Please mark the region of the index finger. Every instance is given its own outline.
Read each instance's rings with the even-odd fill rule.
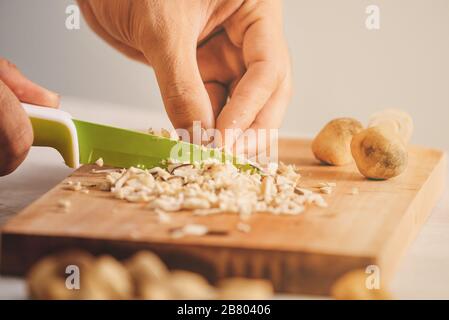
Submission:
[[[24,76],[15,65],[0,57],[0,78],[4,83],[15,95],[20,101],[37,105],[55,108],[58,108],[59,104],[59,96],[55,93],[36,84]]]

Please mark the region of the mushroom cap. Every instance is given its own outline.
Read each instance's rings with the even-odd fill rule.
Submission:
[[[69,274],[66,274],[66,268],[71,265],[78,267],[82,274],[92,266],[94,260],[93,256],[86,252],[77,250],[72,250],[62,253],[45,257],[35,264],[31,268],[27,275],[27,282],[29,294],[32,299],[77,299],[84,290],[85,289],[83,284],[81,284],[81,290],[68,290],[66,286],[66,280]],[[83,277],[81,277],[81,281],[83,281]]]
[[[106,255],[96,258],[92,267],[87,270],[84,274],[85,283],[84,284],[87,290],[81,296],[82,299],[129,299],[133,296],[133,288],[131,276],[128,271],[121,263],[111,256]]]
[[[167,283],[175,299],[195,299],[193,300],[202,299],[211,299],[215,298],[215,290],[208,282],[204,277],[199,274],[188,271],[178,270],[174,270],[167,279]]]
[[[408,156],[407,149],[401,138],[395,132],[378,127],[371,127],[353,136],[351,144],[351,151],[357,166],[361,174],[368,178],[380,180],[388,179],[397,176],[403,172],[407,166],[408,160]]]
[[[353,162],[350,146],[353,135],[363,130],[363,126],[358,120],[351,118],[339,118],[331,121],[325,125],[312,142],[312,151],[317,159],[327,164],[340,166],[341,165],[345,165]]]
[[[367,288],[367,278],[368,276],[364,269],[355,269],[345,274],[339,278],[337,280],[331,287],[331,294],[335,299],[344,300],[385,300],[392,299],[391,295],[386,290],[373,288],[371,289]]]
[[[162,283],[169,274],[169,271],[166,266],[158,256],[151,252],[147,251],[140,251],[134,255],[125,262],[125,266],[132,277],[135,289],[135,293],[139,299],[166,299],[170,298],[168,289],[163,286]]]
[[[404,143],[407,144],[411,137],[413,132],[414,125],[412,117],[406,112],[402,110],[396,109],[386,109],[371,115],[369,123],[369,127],[382,126],[397,133]]]

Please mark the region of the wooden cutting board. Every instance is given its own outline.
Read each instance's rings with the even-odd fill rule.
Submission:
[[[325,295],[336,278],[350,270],[375,265],[380,266],[382,283],[387,283],[406,248],[416,235],[442,193],[445,183],[446,157],[442,151],[410,146],[410,158],[408,170],[400,177],[387,181],[372,181],[364,179],[357,171],[354,165],[343,167],[333,167],[321,165],[314,159],[310,150],[310,141],[293,139],[282,139],[279,144],[281,161],[297,164],[302,175],[303,187],[313,186],[320,182],[336,181],[337,185],[332,195],[323,195],[329,204],[328,208],[311,207],[301,216],[278,216],[267,214],[257,214],[248,222],[251,226],[251,233],[244,233],[237,230],[238,216],[231,214],[204,217],[194,216],[188,213],[173,213],[171,224],[161,224],[153,213],[142,204],[134,204],[115,199],[108,193],[94,190],[87,194],[66,190],[62,182],[9,221],[2,230],[2,274],[23,275],[33,262],[44,255],[67,248],[84,248],[96,254],[108,253],[122,259],[139,250],[148,249],[157,252],[171,268],[181,268],[200,272],[212,281],[228,276],[260,277],[270,279],[279,292],[318,294]],[[190,236],[173,240],[169,231],[187,223],[196,223],[208,225],[213,234],[200,237]],[[72,174],[68,179],[85,183],[97,183],[102,177],[91,173],[92,166],[84,166]],[[66,214],[58,205],[60,198],[69,199],[73,205]],[[352,194],[353,188],[358,188],[359,194]]]

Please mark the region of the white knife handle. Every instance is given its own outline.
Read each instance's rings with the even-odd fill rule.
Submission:
[[[27,112],[32,124],[34,137],[33,146],[43,146],[55,148],[62,156],[68,167],[75,168],[79,167],[79,149],[77,131],[70,114],[61,110],[22,103],[23,108]]]

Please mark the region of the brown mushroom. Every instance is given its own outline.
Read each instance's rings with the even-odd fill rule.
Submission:
[[[141,251],[133,256],[124,263],[132,278],[134,285],[135,296],[139,299],[168,299],[170,296],[169,290],[163,284],[169,274],[168,269],[159,257],[153,253],[146,251]]]
[[[391,299],[390,294],[385,290],[381,288],[368,288],[366,282],[369,275],[363,269],[351,271],[345,274],[341,277],[332,285],[331,290],[331,294],[335,299],[342,300],[387,300]]]
[[[93,265],[94,257],[85,252],[76,250],[50,256],[44,258],[32,266],[27,275],[27,283],[30,297],[33,299],[79,299],[82,294],[89,290],[83,277],[80,276],[80,287],[78,291],[76,288],[68,288],[66,282],[69,275],[67,272],[67,266],[75,266],[78,268],[80,275],[87,271]]]
[[[317,159],[327,164],[339,166],[348,164],[353,162],[350,145],[353,136],[363,130],[363,127],[361,123],[355,119],[349,118],[339,118],[331,121],[321,130],[312,142],[312,151]]]
[[[131,277],[128,271],[121,263],[111,256],[106,255],[100,257],[95,260],[91,268],[88,269],[84,274],[85,282],[89,289],[90,288],[95,287],[87,295],[85,291],[81,299],[129,299],[133,297],[133,285]]]
[[[407,143],[412,133],[413,127],[413,122],[410,116],[404,112],[397,110],[386,110],[376,114],[371,119],[369,128],[358,133],[353,138],[351,144],[351,151],[357,166],[361,174],[368,178],[382,180],[391,178],[399,175],[406,169],[408,161]]]
[[[171,291],[174,298],[183,300],[186,299],[192,300],[203,299],[211,299],[215,298],[216,293],[214,289],[208,282],[204,277],[199,274],[188,271],[176,270],[171,273],[167,283]]]

